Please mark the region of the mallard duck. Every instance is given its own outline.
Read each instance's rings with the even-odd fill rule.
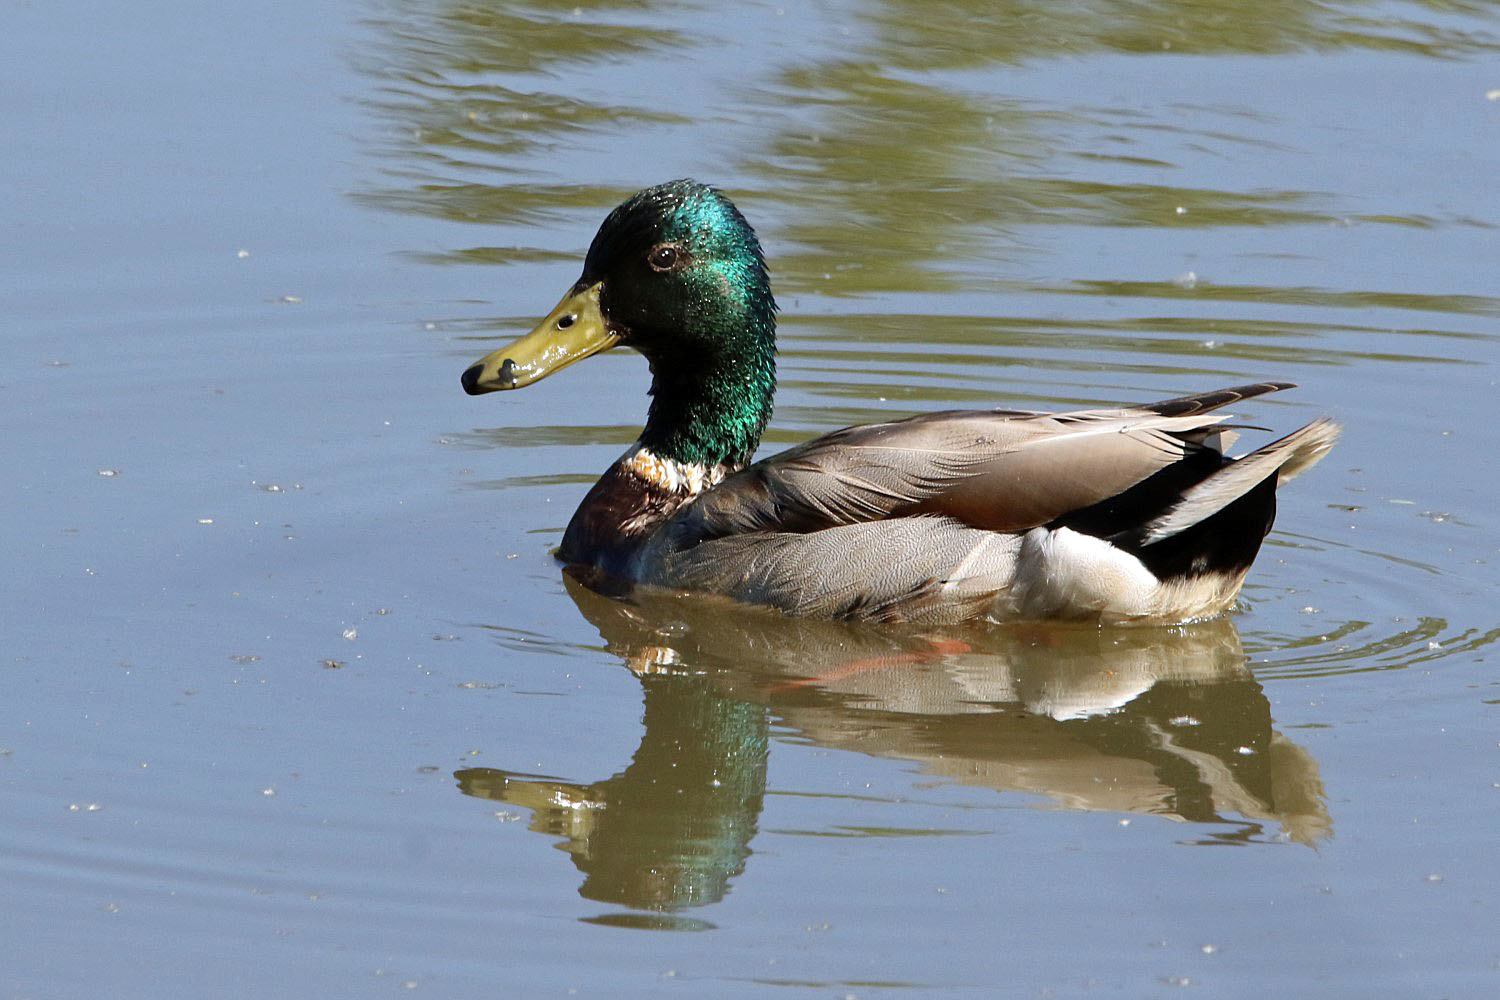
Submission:
[[[1219,615],[1231,606],[1274,518],[1277,488],[1319,460],[1337,439],[1338,426],[1323,417],[1237,459],[1224,454],[1235,434],[1218,408],[1293,385],[1262,382],[1131,407],[1055,413],[1012,410],[953,410],[839,430],[754,464],[750,462],[770,415],[775,385],[775,305],[758,237],[728,197],[713,187],[681,179],[639,191],[610,213],[591,242],[580,278],[533,331],[466,369],[461,384],[470,395],[525,387],[587,357],[622,344],[646,356],[652,374],[651,403],[641,436],[589,491],[567,527],[557,557],[596,580],[707,593],[796,614],[859,620],[949,623],[973,619],[1176,623]]]

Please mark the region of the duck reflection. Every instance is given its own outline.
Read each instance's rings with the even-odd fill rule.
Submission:
[[[1111,629],[1050,625],[908,631],[805,620],[673,595],[634,593],[624,600],[600,595],[569,576],[568,592],[608,645],[642,681],[645,732],[630,765],[610,778],[585,784],[482,767],[457,771],[462,792],[531,809],[531,829],[559,838],[584,876],[583,897],[662,913],[719,901],[745,865],[763,801],[771,723],[823,746],[913,761],[938,780],[1041,795],[1060,807],[1162,816],[1201,825],[1199,842],[1234,842],[1262,837],[1271,823],[1288,839],[1309,845],[1332,835],[1316,764],[1303,750],[1272,729],[1269,703],[1247,666],[1233,623],[1224,619],[1187,627]]]

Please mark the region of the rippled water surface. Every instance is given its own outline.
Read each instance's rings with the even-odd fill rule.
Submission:
[[[1157,996],[1491,997],[1500,991],[1500,724],[1496,398],[1500,296],[1500,6],[1490,3],[834,3],[800,6],[633,2],[109,5],[5,3],[0,40],[5,245],[0,301],[4,697],[0,697],[0,996]],[[683,175],[723,186],[759,229],[781,307],[780,391],[766,451],[851,423],[953,406],[1057,407],[1139,401],[1273,377],[1301,387],[1236,409],[1240,420],[1282,430],[1327,412],[1347,428],[1333,455],[1291,486],[1235,615],[1178,629],[978,628],[920,632],[799,621],[660,598],[611,601],[566,580],[549,554],[587,485],[633,440],[646,406],[644,361],[615,351],[523,392],[468,399],[457,385],[462,368],[545,313],[571,283],[601,217],[633,189]]]

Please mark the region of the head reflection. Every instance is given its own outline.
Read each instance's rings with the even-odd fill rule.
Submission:
[[[731,879],[743,870],[764,794],[767,756],[767,723],[764,708],[727,695],[707,676],[643,674],[645,731],[639,748],[627,768],[604,780],[585,785],[479,767],[455,773],[465,793],[532,809],[531,829],[560,838],[585,878],[580,891],[585,898],[663,912],[721,900]]]

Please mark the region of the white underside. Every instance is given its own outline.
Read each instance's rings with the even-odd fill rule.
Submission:
[[[1228,607],[1238,590],[1244,574],[1212,574],[1166,582],[1159,581],[1138,559],[1103,540],[1065,528],[1050,530],[1038,527],[1025,534],[1017,557],[1013,582],[996,604],[996,617],[1004,619],[1097,618],[1108,621],[1141,621],[1179,622],[1219,614]]]

